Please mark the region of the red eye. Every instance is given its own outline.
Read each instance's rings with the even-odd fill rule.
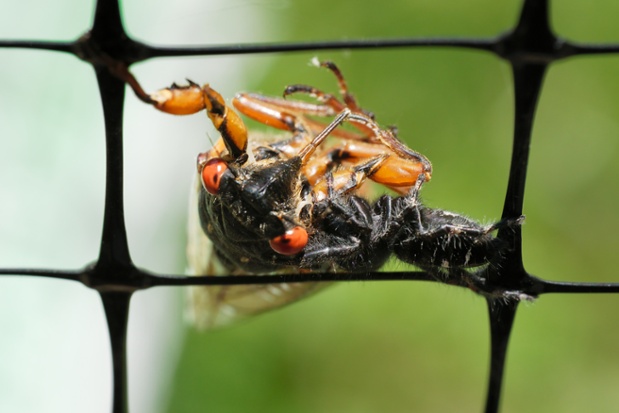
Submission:
[[[308,241],[308,236],[307,232],[304,228],[297,226],[270,240],[270,247],[276,252],[283,255],[294,255],[301,251],[306,245]]]
[[[228,168],[226,162],[220,158],[213,158],[205,163],[201,173],[202,179],[202,183],[207,192],[216,196],[219,191],[221,177],[225,172]]]

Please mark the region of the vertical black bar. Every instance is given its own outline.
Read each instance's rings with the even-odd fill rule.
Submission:
[[[524,195],[533,124],[540,93],[547,67],[556,57],[558,50],[558,42],[550,27],[549,20],[549,0],[524,0],[519,21],[515,29],[502,40],[499,49],[512,66],[515,100],[514,135],[510,171],[502,218],[513,218],[523,215]],[[490,370],[485,413],[497,413],[499,409],[504,373],[507,349],[518,304],[516,299],[511,300],[487,298],[490,322],[491,348]],[[496,270],[488,273],[488,280],[503,287],[514,286],[516,290],[531,282],[522,262],[522,239],[521,228],[500,228],[498,236],[511,244]]]
[[[502,216],[508,218],[518,217],[523,214],[524,195],[534,116],[543,81],[547,66],[546,64],[512,63],[515,97],[515,113],[514,136],[510,172]],[[508,281],[518,282],[526,273],[522,260],[522,241],[521,228],[501,228],[498,236],[508,241],[511,245],[502,265],[501,275],[503,282]]]
[[[99,260],[96,266],[118,269],[122,268],[127,269],[133,267],[130,256],[124,218],[123,177],[123,136],[122,132],[125,85],[121,80],[115,77],[104,67],[97,67],[96,71],[103,107],[106,137],[106,178],[105,211]]]
[[[547,64],[534,64],[513,62],[512,67],[515,95],[515,109],[514,140],[510,172],[503,213],[504,218],[522,215],[527,170],[533,123],[536,107],[547,66]]]
[[[489,311],[491,338],[491,347],[490,372],[487,393],[487,397],[485,409],[485,413],[497,413],[499,409],[505,365],[508,344],[518,303],[515,301],[507,303],[504,301],[488,298],[487,303]]]
[[[524,0],[519,21],[513,32],[506,36],[501,43],[502,54],[511,64],[513,76],[515,99],[515,119],[514,140],[510,173],[503,213],[503,218],[517,217],[522,214],[523,209],[524,195],[532,127],[536,108],[546,68],[556,58],[559,48],[559,44],[550,27],[549,16],[549,0]]]
[[[92,36],[102,43],[107,39],[108,40],[116,42],[120,39],[125,39],[126,37],[122,22],[120,10],[120,0],[98,0],[95,9],[95,14],[93,24],[91,31]]]
[[[112,413],[128,413],[128,396],[126,342],[130,302],[132,293],[128,292],[100,292],[107,320],[112,354],[113,380],[113,394]]]
[[[129,251],[124,216],[123,175],[123,115],[125,87],[123,82],[111,74],[107,67],[95,66],[103,106],[106,140],[106,181],[104,218],[99,258],[94,268],[93,277],[105,280],[104,284],[114,284],[115,279],[124,279],[125,284],[133,266]],[[131,292],[105,291],[100,290],[108,325],[113,361],[113,398],[112,413],[128,413],[128,400],[126,348],[127,327]],[[123,281],[119,280],[118,284],[122,285]]]

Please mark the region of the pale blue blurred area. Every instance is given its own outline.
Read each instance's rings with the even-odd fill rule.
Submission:
[[[102,123],[94,75],[73,57],[45,52],[2,49],[0,53],[3,64],[0,68],[0,194],[0,267],[79,268],[90,262],[97,256],[103,208],[104,154]],[[83,286],[65,281],[20,277],[1,277],[0,282],[0,324],[3,335],[0,345],[1,362],[0,377],[0,411],[23,412],[109,411],[111,387],[111,359],[103,312],[97,295]],[[0,17],[0,38],[71,39],[87,27],[91,8],[74,1],[49,5],[39,1],[6,4]],[[70,15],[65,16],[61,9],[69,10]]]
[[[105,154],[103,120],[94,71],[73,56],[39,51],[0,50],[0,179],[0,267],[78,269],[97,259],[104,205]],[[0,326],[4,334],[0,344],[0,412],[109,412],[111,407],[111,360],[105,319],[98,294],[76,283],[36,278],[1,277],[0,282]],[[197,152],[209,145],[206,117],[197,116],[184,122],[155,112],[128,93],[125,120],[125,199],[127,227],[132,256],[139,266],[165,273],[183,273],[187,198]],[[140,292],[133,297],[130,317],[128,349],[130,406],[133,413],[162,411],[167,403],[167,394],[183,335],[183,290],[170,288]],[[126,1],[123,12],[129,32],[142,41],[183,44],[226,41],[227,19],[219,19],[205,27],[200,24],[211,8],[229,8],[232,3]],[[29,1],[5,5],[0,16],[0,39],[73,40],[89,27],[93,11],[93,2],[69,1],[51,3]],[[189,77],[201,82],[217,73],[233,86],[248,68],[233,65],[229,59],[215,59],[210,66],[196,62],[195,70],[186,70],[187,58],[139,65],[134,70],[150,91]],[[240,26],[236,33],[268,33],[268,26],[260,25],[260,9],[253,8],[249,16],[242,8],[231,8]]]

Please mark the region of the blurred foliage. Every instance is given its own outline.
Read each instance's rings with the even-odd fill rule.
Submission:
[[[186,346],[175,377],[169,412],[211,412],[475,412],[481,410],[485,396],[489,351],[485,301],[469,292],[441,285],[393,282],[340,284],[304,301],[237,326],[210,333],[188,331]],[[422,189],[426,204],[465,213],[484,222],[500,217],[508,175],[513,124],[513,93],[509,65],[487,53],[450,49],[393,49],[349,52],[292,53],[259,58],[239,57],[240,64],[266,65],[242,87],[278,96],[287,84],[307,83],[332,92],[336,84],[328,72],[308,66],[311,56],[337,61],[361,104],[375,113],[383,125],[395,124],[410,146],[428,156],[434,165],[433,180]],[[556,280],[617,281],[612,255],[618,246],[617,149],[619,97],[619,59],[611,57],[573,58],[551,66],[539,105],[534,131],[525,207],[524,248],[526,269],[541,277]],[[523,305],[517,317],[508,360],[503,404],[505,412],[546,412],[615,411],[619,404],[616,344],[619,340],[614,314],[619,308],[616,296],[544,296],[534,305]],[[322,1],[304,2],[263,2],[271,23],[282,31],[276,41],[412,36],[488,37],[504,32],[516,22],[521,2],[480,0],[467,2],[394,1],[388,2]],[[586,3],[574,1],[553,2],[552,21],[557,31],[573,40],[619,42],[616,3],[611,0]]]

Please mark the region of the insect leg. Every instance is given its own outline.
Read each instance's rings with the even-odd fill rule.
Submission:
[[[348,271],[369,271],[374,270],[381,266],[389,256],[388,248],[377,251],[379,244],[374,241],[375,228],[380,227],[375,221],[382,218],[375,216],[372,206],[364,199],[356,196],[344,197],[334,196],[314,204],[312,215],[313,224],[317,230],[305,249],[301,265],[309,268],[324,269],[325,265],[336,266],[330,269],[342,268]]]
[[[308,144],[314,137],[327,128],[327,124],[308,117],[307,115],[322,117],[331,117],[338,114],[329,106],[298,101],[293,101],[250,93],[242,93],[236,95],[232,103],[239,112],[252,119],[275,128],[292,132],[293,136],[289,140],[278,142],[271,146],[290,157],[297,156],[298,152]],[[365,138],[355,132],[337,128],[329,133],[338,137],[355,140],[360,140]]]
[[[336,98],[315,88],[303,85],[295,85],[287,87],[284,93],[284,96],[298,92],[307,93],[316,98],[320,101],[330,106],[340,112],[345,106],[356,112],[364,113],[373,118],[372,114],[364,110],[359,106],[354,97],[349,91],[346,80],[340,70],[334,62],[330,61],[320,61],[316,58],[311,61],[315,66],[327,68],[334,74],[337,80],[339,88],[339,92],[342,97],[344,103],[339,102]]]
[[[336,113],[348,108],[352,112],[357,112],[373,118],[373,115],[363,110],[357,106],[356,102],[346,90],[345,100],[348,99],[348,102],[344,103],[340,102],[336,97],[331,94],[326,93],[314,87],[307,85],[298,84],[287,86],[284,92],[284,97],[296,93],[304,93],[318,100],[321,104],[316,106],[322,106],[330,108]],[[364,124],[357,123],[353,125],[360,131],[362,135],[361,139],[370,140],[374,137],[373,130]]]
[[[282,96],[286,97],[292,94],[299,93],[304,93],[318,100],[321,104],[316,106],[322,106],[326,108],[330,108],[333,112],[339,112],[343,110],[348,106],[341,102],[336,97],[331,94],[326,93],[314,87],[308,85],[298,84],[287,86]],[[348,109],[355,110],[350,108]]]
[[[175,84],[168,88],[162,89],[152,94],[147,94],[130,72],[126,71],[122,77],[134,91],[137,96],[143,101],[166,113],[177,115],[184,115],[193,114],[205,110],[213,125],[218,129],[231,157],[236,159],[247,151],[247,130],[241,118],[225,104],[224,98],[207,84],[201,87],[190,80],[187,86],[179,86]]]
[[[337,111],[325,105],[296,101],[290,101],[280,98],[269,97],[253,93],[240,93],[235,96],[232,103],[237,110],[250,118],[269,126],[279,129],[293,132],[298,131],[305,131],[310,129],[301,115],[312,115],[325,117],[337,115]]]
[[[304,168],[304,172],[311,184],[321,178],[321,173],[337,165],[346,164],[355,164],[370,158],[385,157],[384,161],[380,166],[369,178],[403,195],[408,193],[422,176],[424,182],[429,179],[431,167],[426,158],[416,153],[408,154],[404,157],[379,142],[375,143],[352,140],[341,140],[337,145],[333,146],[324,157],[311,159]]]
[[[171,85],[172,87],[160,90],[150,96],[156,108],[167,113],[179,115],[192,114],[206,109],[208,117],[221,134],[227,149],[232,158],[237,158],[246,152],[247,144],[247,130],[239,115],[226,105],[222,96],[207,84],[201,87],[195,83],[191,82],[186,86]]]
[[[339,87],[339,91],[347,107],[354,111],[366,113],[372,118],[374,116],[359,107],[353,95],[349,91],[347,84],[343,75],[340,70],[334,62],[330,61],[318,61],[316,58],[313,62],[315,65],[329,69],[336,77]]]
[[[291,157],[296,155],[303,148],[316,136],[329,127],[329,125],[310,118],[306,115],[322,117],[331,117],[339,114],[333,108],[325,105],[298,101],[291,101],[280,98],[274,98],[252,93],[242,93],[236,95],[232,103],[239,112],[252,119],[271,127],[292,132],[294,136],[283,145],[279,145],[277,149]],[[363,139],[363,137],[350,131],[339,128],[330,130],[329,134],[349,139]]]
[[[483,225],[464,216],[452,212],[426,207],[419,203],[406,202],[406,197],[401,197],[398,205],[402,208],[402,220],[403,224],[393,248],[397,257],[406,262],[423,267],[430,267],[445,270],[452,268],[464,268],[477,267],[494,262],[508,245],[501,239],[495,237],[490,233],[500,228],[520,225],[522,219],[504,220],[492,225]]]
[[[314,194],[317,200],[321,200],[330,197],[336,193],[350,193],[359,188],[364,182],[368,178],[372,179],[373,176],[382,166],[388,157],[383,155],[372,158],[365,162],[337,170],[337,171],[328,173],[326,176],[318,180],[312,188]]]

